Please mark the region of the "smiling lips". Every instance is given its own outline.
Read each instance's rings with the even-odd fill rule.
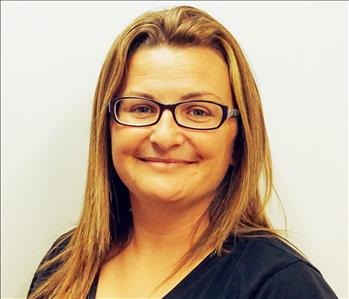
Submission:
[[[191,161],[180,159],[164,159],[160,158],[146,157],[140,157],[137,159],[139,159],[145,162],[163,163],[193,163],[196,161]]]
[[[183,166],[192,164],[198,162],[196,161],[192,161],[181,159],[167,159],[151,157],[140,157],[136,158],[138,159],[146,163],[146,164],[159,170],[167,169],[171,169],[181,167]]]

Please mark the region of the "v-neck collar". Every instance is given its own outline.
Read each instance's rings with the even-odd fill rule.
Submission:
[[[196,267],[192,270],[175,286],[163,297],[161,298],[166,299],[170,299],[175,294],[177,289],[180,289],[187,286],[190,282],[193,276],[194,276],[199,272],[200,272],[202,268],[206,267],[212,258],[214,256],[212,252],[206,256]],[[96,275],[94,280],[90,289],[90,291],[86,299],[94,299],[96,298],[96,294],[98,283],[100,272],[100,270]]]

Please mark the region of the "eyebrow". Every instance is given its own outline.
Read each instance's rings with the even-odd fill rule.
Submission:
[[[208,96],[213,96],[217,99],[221,99],[217,95],[211,92],[208,92],[205,91],[201,92],[191,92],[184,95],[179,98],[180,101],[183,101],[197,97]],[[147,93],[134,91],[130,90],[132,91],[127,92],[127,96],[138,96],[150,99],[151,100],[156,100],[156,98],[152,95]]]

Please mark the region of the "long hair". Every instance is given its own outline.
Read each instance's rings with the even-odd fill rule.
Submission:
[[[131,57],[139,47],[151,47],[164,46],[180,48],[187,47],[206,47],[219,52],[228,67],[234,103],[240,111],[238,134],[236,138],[233,156],[235,163],[234,167],[229,169],[218,189],[215,197],[208,208],[209,224],[207,228],[184,256],[178,264],[177,270],[211,248],[219,255],[224,253],[224,243],[228,236],[272,236],[283,239],[272,226],[266,215],[265,206],[272,192],[272,170],[270,153],[259,94],[247,61],[236,40],[226,28],[208,14],[196,8],[188,6],[180,6],[169,9],[145,13],[132,22],[117,38],[106,56],[95,91],[90,137],[87,180],[84,203],[78,226],[58,242],[55,247],[66,240],[67,244],[59,254],[44,261],[40,266],[38,272],[58,264],[56,270],[44,281],[39,284],[28,298],[85,298],[102,264],[110,253],[112,247],[116,254],[123,250],[128,243],[132,234],[132,218],[129,212],[130,203],[127,189],[118,177],[114,169],[111,157],[110,133],[109,129],[108,102],[122,90],[127,74],[127,68]]]

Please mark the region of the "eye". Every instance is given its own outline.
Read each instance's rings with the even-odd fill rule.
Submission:
[[[152,107],[145,105],[138,105],[130,107],[129,112],[140,113],[154,113],[155,111],[156,110]]]
[[[210,116],[211,114],[209,110],[199,107],[191,107],[187,110],[187,114],[193,117],[199,118],[204,117]]]
[[[192,109],[190,112],[195,116],[204,116],[208,115],[208,113],[202,109]]]

